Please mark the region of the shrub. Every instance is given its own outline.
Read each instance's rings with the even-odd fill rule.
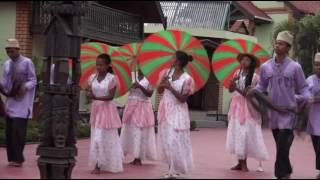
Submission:
[[[33,120],[29,120],[28,123],[27,127],[27,131],[26,142],[28,143],[32,143],[39,142],[39,137],[40,139],[39,132],[39,126],[38,121]],[[76,134],[77,138],[86,138],[90,137],[90,128],[89,124],[79,122],[78,127]],[[0,118],[0,146],[4,146],[5,144],[5,120],[2,118]]]

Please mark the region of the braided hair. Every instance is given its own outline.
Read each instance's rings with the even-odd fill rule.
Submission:
[[[246,88],[250,86],[251,86],[254,74],[257,66],[257,62],[255,60],[253,56],[246,54],[241,54],[243,55],[239,55],[238,58],[241,61],[243,57],[247,57],[251,60],[248,73],[246,76],[245,81],[245,86]]]

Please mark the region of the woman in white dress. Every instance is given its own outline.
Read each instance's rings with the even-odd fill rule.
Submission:
[[[142,165],[142,161],[149,160],[147,161],[152,161],[156,160],[156,145],[154,123],[154,113],[151,102],[150,98],[153,93],[153,88],[147,79],[143,75],[140,69],[139,69],[136,81],[131,88],[127,103],[124,110],[123,119],[123,126],[120,137],[124,154],[126,155],[130,154],[134,156],[134,161],[130,164],[137,165]]]
[[[184,67],[192,60],[192,57],[181,51],[176,51],[176,59],[174,63],[174,71],[170,73],[168,69],[162,73],[161,83],[158,89],[158,93],[164,93],[159,105],[158,116],[159,126],[159,133],[158,135],[160,155],[163,161],[169,165],[169,171],[165,178],[176,177],[180,174],[185,174],[189,172],[193,169],[193,161],[192,148],[190,136],[190,119],[187,101],[188,97],[194,92],[194,79],[184,71]]]
[[[109,55],[105,54],[102,54],[98,56],[96,61],[97,73],[90,76],[88,84],[87,97],[92,100],[90,120],[91,130],[91,137],[89,157],[89,168],[93,174],[98,174],[104,171],[115,173],[123,171],[123,154],[120,141],[120,138],[118,134],[118,130],[121,126],[121,121],[116,106],[112,101],[116,92],[117,84],[117,78],[110,71],[110,66],[111,60]]]
[[[267,160],[269,156],[264,142],[261,125],[262,120],[260,114],[254,107],[248,99],[246,93],[248,89],[252,86],[254,87],[258,82],[259,78],[255,71],[259,64],[259,60],[252,56],[248,54],[239,54],[238,59],[241,64],[241,70],[235,72],[234,78],[230,87],[230,92],[232,92],[232,98],[228,114],[228,125],[226,143],[226,147],[227,151],[237,156],[238,164],[230,169],[248,172],[247,162],[247,158],[250,157],[257,159],[259,163],[258,171],[262,171],[262,161]]]

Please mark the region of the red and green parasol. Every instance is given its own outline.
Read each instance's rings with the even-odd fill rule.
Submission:
[[[127,62],[128,62],[130,67],[132,70],[134,69],[136,64],[137,64],[137,59],[138,53],[140,49],[141,45],[140,43],[129,43],[131,44],[127,44],[120,47],[119,48],[118,50],[122,53],[122,55]]]
[[[196,91],[203,87],[208,79],[210,71],[210,65],[207,53],[205,49],[199,40],[195,38],[188,33],[178,30],[165,30],[151,35],[145,40],[141,46],[138,58],[139,67],[151,84],[156,85],[159,80],[160,72],[171,67],[175,59],[175,53],[178,49],[185,52],[193,57],[193,61],[187,65],[185,69],[188,74],[194,79],[195,83],[195,89]]]
[[[260,64],[261,64],[270,58],[270,57],[267,51],[262,48],[259,44],[246,40],[240,39],[236,39],[234,40],[229,40],[225,42],[218,46],[213,55],[212,62],[212,68],[217,78],[220,82],[222,82],[224,87],[228,88],[235,72],[239,69],[240,69],[240,64],[237,59],[238,54],[248,54],[253,56],[257,59],[259,60]]]
[[[92,42],[88,42],[90,43],[85,43],[81,45],[81,57],[80,55],[81,69],[82,75],[80,79],[80,85],[83,89],[84,88],[91,74],[95,73],[96,69],[96,57],[99,55],[104,53],[109,55],[111,58],[112,69],[119,80],[119,86],[116,93],[116,97],[124,95],[129,89],[131,85],[131,71],[127,62],[125,61],[120,52],[111,46],[102,43]]]

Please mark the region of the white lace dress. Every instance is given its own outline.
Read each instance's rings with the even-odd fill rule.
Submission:
[[[124,155],[132,155],[136,158],[143,160],[153,161],[157,159],[156,142],[154,124],[154,114],[151,101],[149,97],[145,96],[141,89],[136,89],[131,89],[126,106],[124,110],[123,120],[123,124],[120,137]],[[151,90],[153,89],[149,82],[146,78],[141,79],[143,80],[137,82],[145,88]]]
[[[249,157],[255,158],[260,161],[267,160],[269,156],[267,149],[264,142],[261,125],[261,116],[254,108],[248,100],[236,91],[232,93],[232,98],[228,115],[228,125],[226,143],[226,147],[227,151],[236,156],[238,160],[243,160]],[[246,76],[241,73],[238,81],[237,79],[237,86],[241,89],[245,89],[245,80]],[[260,77],[255,73],[252,82],[253,87],[257,83]],[[236,74],[240,73],[238,71]]]
[[[187,103],[181,103],[170,91],[166,89],[160,102],[158,114],[159,126],[158,140],[158,144],[159,154],[162,160],[169,165],[169,174],[185,174],[189,172],[193,169],[193,157],[191,141],[190,136],[190,119],[188,107]],[[176,81],[172,81],[172,73],[168,76],[170,77],[169,81],[172,87],[179,92],[190,95],[193,93],[194,86],[194,82],[192,78],[186,73],[182,74]]]
[[[100,170],[115,173],[123,171],[123,153],[118,132],[118,128],[120,128],[121,124],[120,118],[114,103],[111,101],[107,102],[101,101],[93,101],[91,107],[91,114],[90,118],[91,130],[89,158],[89,169],[94,170],[97,166]],[[105,79],[100,82],[98,82],[95,75],[92,75],[89,79],[89,83],[95,96],[99,97],[108,96],[108,90],[112,89],[116,84],[115,76],[109,73],[105,76]]]

